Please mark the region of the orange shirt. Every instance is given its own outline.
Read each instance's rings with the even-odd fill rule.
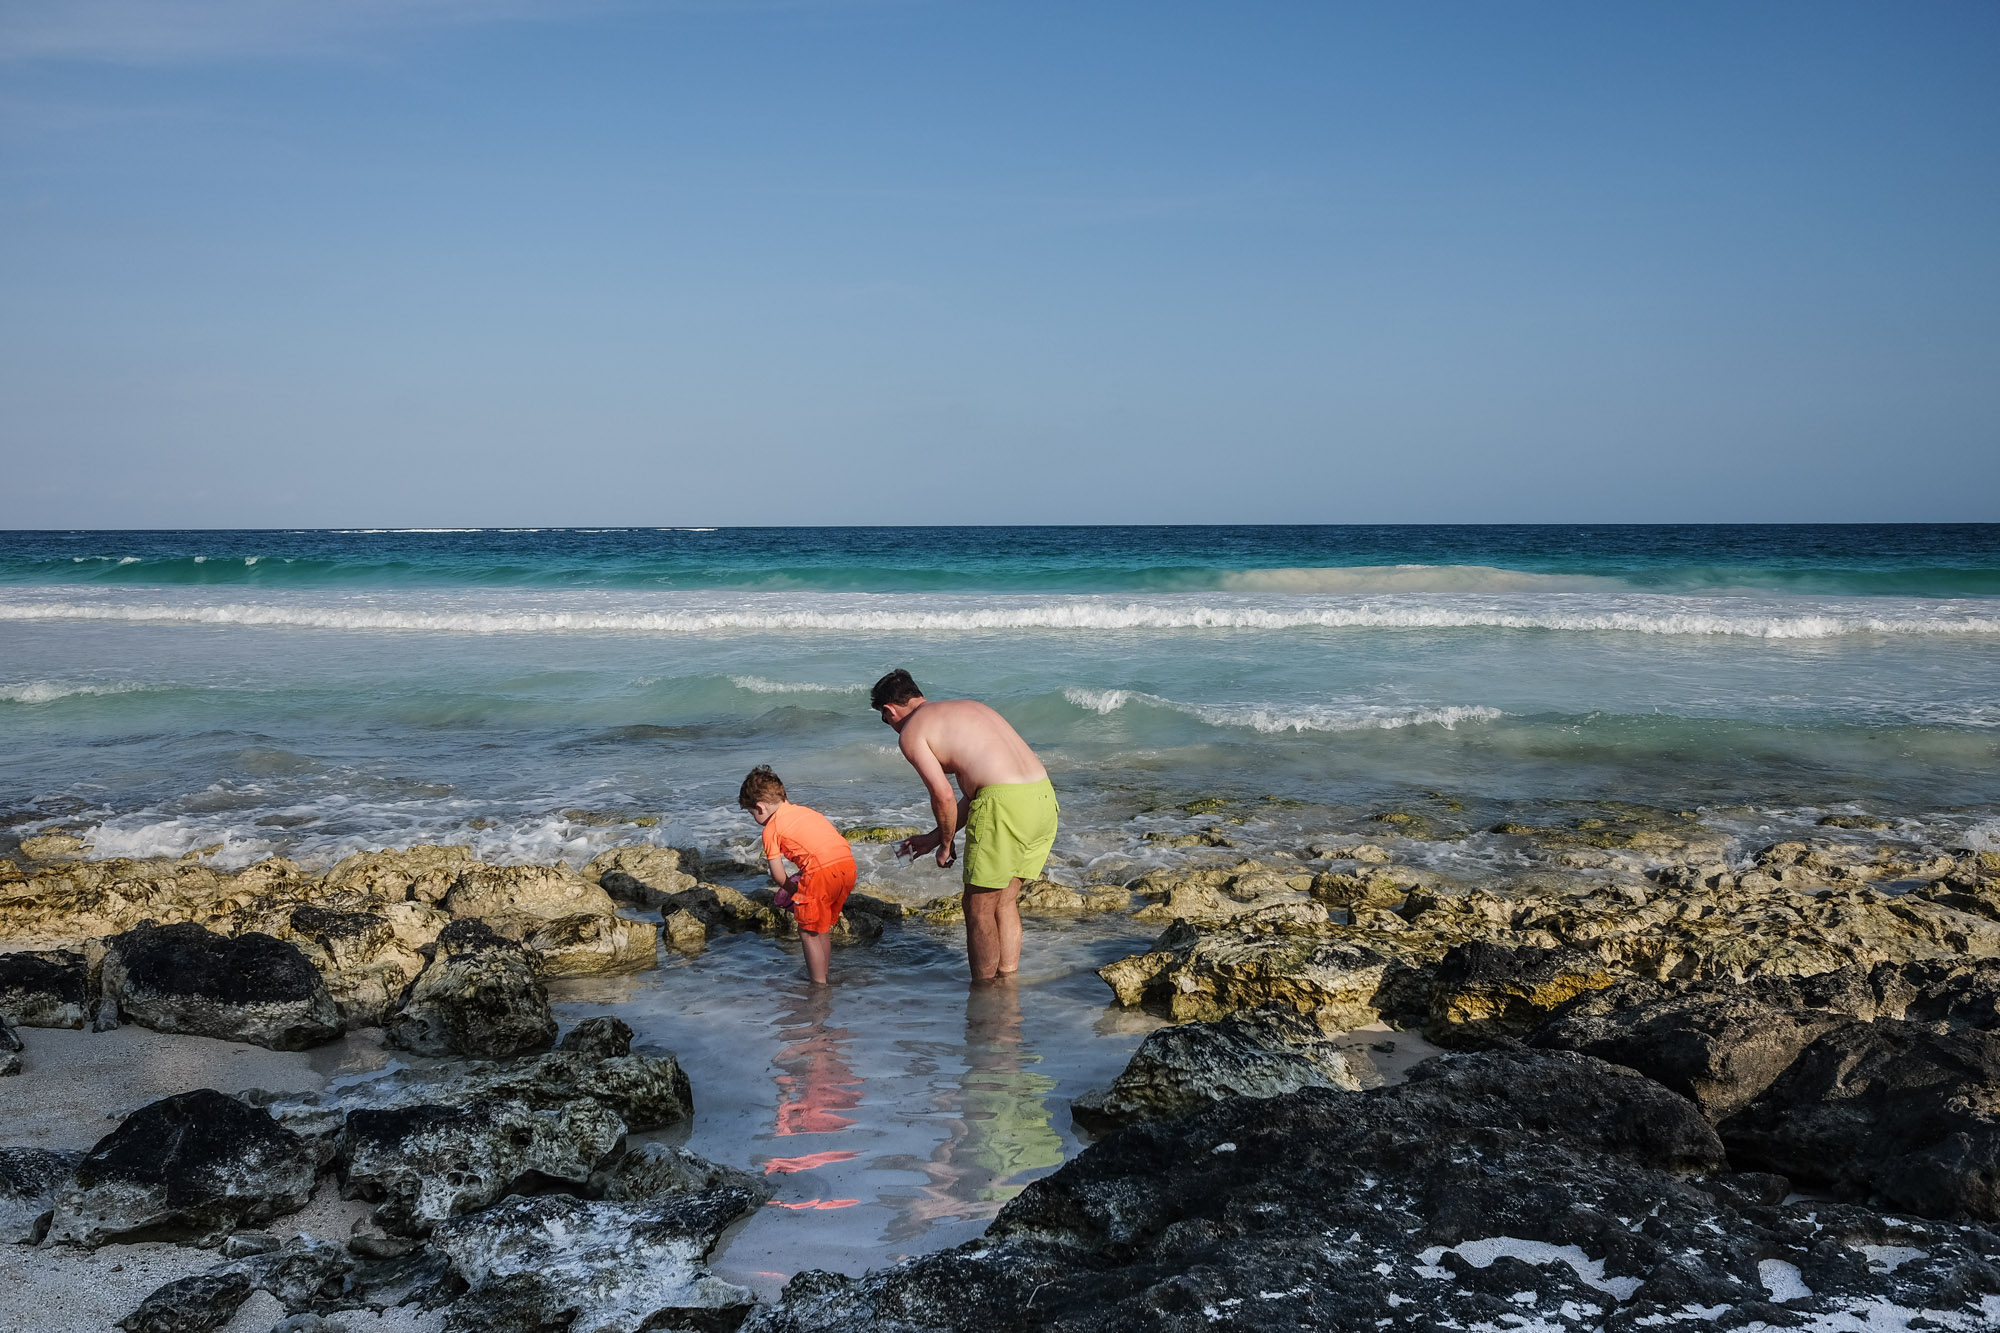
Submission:
[[[847,841],[827,818],[815,810],[787,801],[780,805],[763,827],[763,846],[767,857],[790,859],[807,878],[820,868],[853,863],[852,851]]]

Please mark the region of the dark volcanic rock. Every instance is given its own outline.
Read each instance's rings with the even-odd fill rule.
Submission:
[[[746,1331],[804,1333],[808,1330],[1183,1330],[1531,1328],[1628,1333],[1642,1327],[1871,1326],[1873,1317],[1925,1312],[1937,1327],[1982,1328],[2000,1309],[2000,1236],[1988,1230],[1902,1222],[1836,1203],[1783,1208],[1783,1179],[1722,1174],[1720,1144],[1691,1104],[1635,1074],[1586,1058],[1526,1051],[1443,1057],[1419,1066],[1408,1083],[1354,1095],[1313,1088],[1266,1100],[1235,1099],[1178,1119],[1148,1121],[1107,1138],[1005,1207],[984,1240],[855,1279],[815,1271],[792,1279],[779,1305],[753,1313]]]
[[[608,1015],[583,1020],[563,1036],[559,1044],[560,1050],[598,1057],[620,1057],[630,1053],[634,1030],[621,1020]]]
[[[1839,1026],[1816,1039],[1760,1095],[1719,1126],[1735,1161],[1933,1217],[1967,1215],[1986,1220],[2000,1219],[2000,1034],[1971,1030],[1941,1033],[1920,1025],[1887,1019]]]
[[[289,1313],[296,1314],[342,1299],[346,1276],[356,1265],[343,1247],[302,1235],[289,1244],[244,1258],[219,1271],[243,1273],[254,1289],[266,1291],[281,1302]]]
[[[773,1195],[764,1178],[710,1161],[680,1147],[649,1141],[633,1148],[592,1176],[588,1189],[592,1197],[615,1201],[645,1201],[724,1188],[733,1189],[760,1205]]]
[[[1535,1048],[1572,1051],[1635,1069],[1696,1103],[1711,1121],[1730,1115],[1766,1089],[1820,1034],[1855,1020],[1830,1010],[1775,1008],[1758,1000],[1748,988],[1704,987],[1682,995],[1657,999],[1658,987],[1639,982],[1599,1001],[1575,1006],[1532,1035],[1528,1043]]]
[[[631,1333],[650,1328],[734,1329],[755,1300],[751,1292],[710,1275],[701,1265],[724,1228],[759,1205],[755,1197],[724,1188],[642,1205],[584,1201],[560,1195],[519,1198],[439,1226],[432,1242],[471,1289],[447,1310],[447,1329],[473,1333],[534,1333],[553,1328],[575,1333]]]
[[[350,1111],[337,1148],[344,1196],[378,1201],[373,1219],[387,1231],[420,1236],[445,1219],[487,1206],[509,1193],[557,1184],[582,1187],[622,1141],[626,1126],[618,1116],[592,1099],[580,1098],[540,1111],[518,1101],[481,1099],[465,1105],[420,1105]]]
[[[58,1194],[73,1181],[76,1165],[84,1158],[81,1152],[62,1152],[22,1147],[0,1147],[0,1244],[25,1244],[39,1241],[47,1229]]]
[[[300,1050],[333,1039],[343,1031],[338,1010],[318,971],[294,945],[257,932],[227,938],[186,921],[165,926],[144,924],[110,940],[102,970],[102,990],[126,1020],[160,1031],[243,1041],[277,1050]]]
[[[1074,1099],[1071,1111],[1076,1122],[1099,1133],[1145,1118],[1183,1114],[1227,1097],[1269,1097],[1311,1086],[1357,1090],[1360,1085],[1344,1058],[1313,1021],[1289,1010],[1244,1010],[1217,1021],[1162,1028],[1148,1035],[1123,1071],[1106,1090]]]
[[[63,951],[0,953],[0,1016],[19,1026],[80,1029],[85,1025],[89,998],[87,962],[81,954]]]
[[[25,1047],[12,1025],[4,1016],[0,1016],[0,1077],[20,1074],[22,1067],[22,1053]]]
[[[546,992],[522,946],[499,935],[477,920],[451,922],[439,935],[431,961],[411,984],[400,1008],[385,1027],[385,1037],[391,1044],[426,1055],[512,1056],[550,1047],[558,1029],[548,1006]]]
[[[73,1181],[59,1194],[49,1238],[93,1247],[116,1239],[213,1239],[241,1224],[261,1222],[302,1207],[311,1195],[317,1163],[309,1146],[265,1112],[214,1090],[202,1089],[155,1101],[133,1113],[78,1163]]]
[[[206,1333],[228,1322],[254,1289],[250,1279],[242,1273],[222,1271],[199,1274],[170,1282],[155,1291],[118,1325],[130,1333]]]

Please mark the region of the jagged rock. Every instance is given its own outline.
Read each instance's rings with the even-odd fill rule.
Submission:
[[[1510,948],[1483,940],[1452,946],[1432,972],[1426,1037],[1442,1046],[1482,1045],[1503,1037],[1522,1037],[1545,1023],[1557,1008],[1582,993],[1611,986],[1616,979],[1601,962],[1578,951],[1529,947]]]
[[[634,973],[656,967],[660,927],[611,915],[581,913],[545,921],[515,918],[535,924],[519,936],[540,976],[561,977]]]
[[[87,845],[82,839],[70,834],[57,832],[23,838],[19,844],[22,854],[34,860],[48,860],[78,856],[87,849]]]
[[[24,1147],[0,1147],[0,1244],[27,1244],[39,1242],[48,1229],[57,1196],[72,1183],[76,1168],[85,1154]]]
[[[1037,880],[1022,886],[1018,901],[1019,909],[1023,915],[1070,915],[1123,910],[1130,905],[1130,892],[1114,886],[1092,885],[1080,890],[1050,880]]]
[[[24,952],[0,953],[0,1016],[19,1026],[80,1029],[85,1025],[88,1001],[88,967],[82,954],[64,951]]]
[[[319,970],[347,1026],[381,1026],[394,1011],[407,987],[423,969],[425,957],[388,914],[372,912],[344,912],[308,905],[293,909],[286,918],[286,938]],[[437,918],[424,943],[432,942],[445,923],[442,914],[416,904],[397,904]]]
[[[257,932],[230,939],[186,922],[163,926],[144,924],[109,941],[102,968],[102,989],[124,1019],[160,1032],[183,1033],[246,1042],[278,1050],[300,1050],[333,1039],[342,1032],[339,1012],[319,973],[296,947]]]
[[[723,1229],[757,1204],[741,1192],[725,1188],[643,1204],[588,1202],[560,1195],[512,1199],[498,1206],[439,1226],[432,1241],[471,1290],[447,1309],[447,1329],[475,1333],[503,1333],[560,1328],[572,1333],[633,1333],[652,1328],[732,1329],[754,1302],[752,1293],[709,1274],[701,1265]]]
[[[521,946],[498,935],[478,921],[455,921],[439,935],[432,959],[407,990],[400,1007],[385,1026],[385,1037],[391,1044],[426,1056],[456,1054],[489,1057],[513,1055],[548,1047],[557,1033],[545,990]]]
[[[1872,1020],[1885,1002],[1866,972],[1852,968],[1808,978],[1758,977],[1740,984],[1709,981],[1675,992],[1657,982],[1629,981],[1577,998],[1527,1040],[1532,1047],[1575,1051],[1633,1068],[1694,1101],[1712,1121],[1731,1115],[1768,1087],[1813,1040],[1852,1019]],[[1914,993],[1896,968],[1877,969],[1895,1010]]]
[[[695,886],[698,878],[683,866],[699,866],[699,855],[679,849],[645,846],[612,848],[598,855],[581,872],[583,878],[598,885],[615,901],[647,909],[660,909],[672,896]]]
[[[327,887],[353,892],[380,903],[406,901],[433,904],[443,899],[466,868],[477,864],[468,845],[416,845],[405,849],[358,853],[339,862],[326,876]]]
[[[1290,1011],[1260,1010],[1234,1013],[1218,1021],[1162,1028],[1148,1035],[1121,1074],[1105,1091],[1083,1095],[1071,1103],[1075,1121],[1098,1134],[1141,1119],[1185,1114],[1229,1097],[1271,1097],[1307,1086],[1358,1090],[1361,1085],[1343,1056],[1312,1021]]]
[[[1932,1225],[1818,1200],[1785,1207],[1783,1178],[1723,1171],[1720,1145],[1689,1103],[1637,1076],[1590,1059],[1498,1052],[1437,1059],[1418,1067],[1408,1083],[1356,1095],[1313,1088],[1266,1100],[1232,1100],[1182,1118],[1144,1122],[1100,1142],[1008,1204],[983,1240],[854,1279],[818,1272],[794,1277],[779,1304],[752,1314],[744,1333],[1026,1329],[1056,1330],[1537,1328],[1568,1333],[1655,1327],[1899,1327],[1904,1321],[1967,1330],[1989,1326],[2000,1302],[2000,1235],[1988,1228]]]
[[[244,1223],[259,1223],[303,1207],[312,1191],[318,1164],[309,1146],[265,1112],[214,1090],[202,1089],[158,1100],[134,1112],[78,1162],[72,1183],[58,1194],[49,1239],[94,1247],[113,1240],[187,1237],[199,1240],[215,1238]]]
[[[346,1276],[356,1265],[340,1245],[319,1241],[308,1235],[300,1235],[289,1244],[267,1248],[239,1259],[219,1271],[241,1273],[255,1290],[263,1290],[279,1300],[290,1314],[304,1313],[319,1305],[341,1300]]]
[[[18,1075],[22,1068],[22,1052],[26,1049],[11,1023],[4,1015],[0,1015],[0,1077]]]
[[[198,1274],[168,1283],[153,1292],[118,1326],[130,1333],[206,1333],[228,1322],[254,1290],[249,1277],[237,1272],[221,1271]]]
[[[564,1035],[559,1043],[559,1050],[602,1059],[629,1056],[635,1032],[627,1023],[613,1016],[598,1016],[580,1022]]]
[[[689,913],[711,930],[749,930],[770,932],[776,929],[780,914],[771,907],[754,902],[739,891],[720,884],[701,883],[672,896],[662,912],[683,911]]]
[[[1432,962],[1444,952],[1440,945],[1415,954],[1401,948],[1402,940],[1393,936],[1365,945],[1327,936],[1310,922],[1293,929],[1258,929],[1253,923],[1206,935],[1181,922],[1164,933],[1152,951],[1098,969],[1123,1004],[1157,1003],[1177,1019],[1214,1020],[1236,1010],[1278,1006],[1315,1016],[1328,1031],[1352,1029],[1385,1017],[1423,1015],[1428,1009],[1427,985],[1417,964]]]
[[[238,1231],[225,1238],[218,1250],[224,1259],[235,1260],[272,1252],[280,1248],[281,1243],[277,1237],[269,1232],[249,1231]]]
[[[474,863],[464,868],[440,904],[455,917],[504,918],[530,917],[550,921],[579,914],[614,917],[617,907],[605,890],[565,866],[512,865],[494,866]]]
[[[464,1104],[352,1109],[347,1115],[337,1151],[345,1197],[375,1201],[374,1220],[388,1232],[421,1236],[446,1219],[480,1208],[542,1180],[583,1185],[622,1140],[626,1126],[616,1114],[590,1098],[575,1098],[543,1111],[516,1100],[482,1098]]]
[[[1719,1126],[1733,1158],[1743,1165],[1783,1172],[1797,1180],[1934,1217],[1970,1216],[1986,1220],[2000,1219],[2000,1034],[1973,1030],[1943,1033],[1892,1018],[1845,1022],[1819,1036],[1758,1095]]]
[[[702,1192],[726,1187],[754,1201],[752,1206],[759,1206],[773,1194],[764,1178],[702,1158],[684,1148],[649,1141],[636,1146],[593,1175],[588,1191],[592,1197],[613,1201],[634,1202]]]
[[[307,1138],[338,1136],[347,1113],[360,1108],[387,1109],[437,1104],[456,1105],[476,1100],[515,1101],[539,1110],[555,1110],[581,1098],[601,1104],[634,1131],[651,1131],[687,1121],[693,1115],[690,1082],[672,1054],[609,1056],[572,1048],[512,1061],[446,1062],[419,1069],[398,1069],[326,1092],[279,1095],[249,1092],[245,1097],[268,1106],[281,1122]]]
[[[672,909],[663,914],[662,937],[666,946],[679,952],[694,953],[706,946],[708,927],[692,913],[683,909]]]

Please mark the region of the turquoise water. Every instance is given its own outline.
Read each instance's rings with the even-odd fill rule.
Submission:
[[[1000,706],[1046,758],[1065,796],[1064,862],[1080,873],[1151,855],[1143,834],[1185,826],[1173,806],[1212,793],[1253,803],[1239,841],[1271,845],[1440,790],[1483,815],[1605,795],[1708,810],[1746,835],[1842,808],[1913,817],[1940,839],[1981,836],[1994,816],[2000,725],[2000,525],[1803,527],[1433,527],[0,533],[0,807],[14,836],[53,826],[83,831],[102,853],[177,853],[221,844],[224,864],[279,852],[321,863],[355,848],[430,839],[471,842],[487,856],[582,859],[609,842],[640,838],[748,845],[733,790],[749,766],[772,762],[802,796],[841,820],[918,821],[921,793],[864,703],[867,682],[901,664],[937,695],[974,695]],[[918,873],[883,863],[868,870],[891,881]]]

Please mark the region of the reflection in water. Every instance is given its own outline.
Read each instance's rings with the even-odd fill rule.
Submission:
[[[834,1133],[854,1125],[853,1119],[839,1112],[855,1110],[861,1103],[863,1081],[854,1074],[844,1055],[852,1035],[844,1028],[828,1027],[832,1001],[830,987],[814,986],[801,995],[789,996],[791,1003],[777,1026],[785,1043],[772,1060],[781,1072],[775,1078],[779,1091],[775,1131],[778,1136]]]
[[[885,1231],[884,1242],[918,1236],[934,1222],[991,1216],[1026,1185],[1025,1175],[1059,1166],[1064,1159],[1063,1141],[1052,1125],[1046,1098],[1056,1087],[1055,1080],[1027,1068],[1041,1059],[1024,1045],[1018,987],[1012,979],[974,984],[967,994],[963,1073],[955,1090],[942,1091],[939,1110],[957,1112],[949,1132],[922,1168],[930,1181]]]
[[[861,1106],[863,1081],[853,1073],[844,1053],[852,1035],[844,1028],[828,1026],[832,1005],[832,989],[821,984],[788,996],[790,1003],[777,1025],[784,1044],[772,1060],[780,1072],[774,1078],[778,1088],[775,1133],[779,1137],[835,1133],[851,1128],[855,1120],[841,1113]],[[767,1159],[765,1174],[796,1174],[856,1158],[854,1150],[825,1150]],[[796,1202],[772,1201],[774,1206],[799,1211],[851,1208],[861,1201],[854,1198],[815,1198]]]

